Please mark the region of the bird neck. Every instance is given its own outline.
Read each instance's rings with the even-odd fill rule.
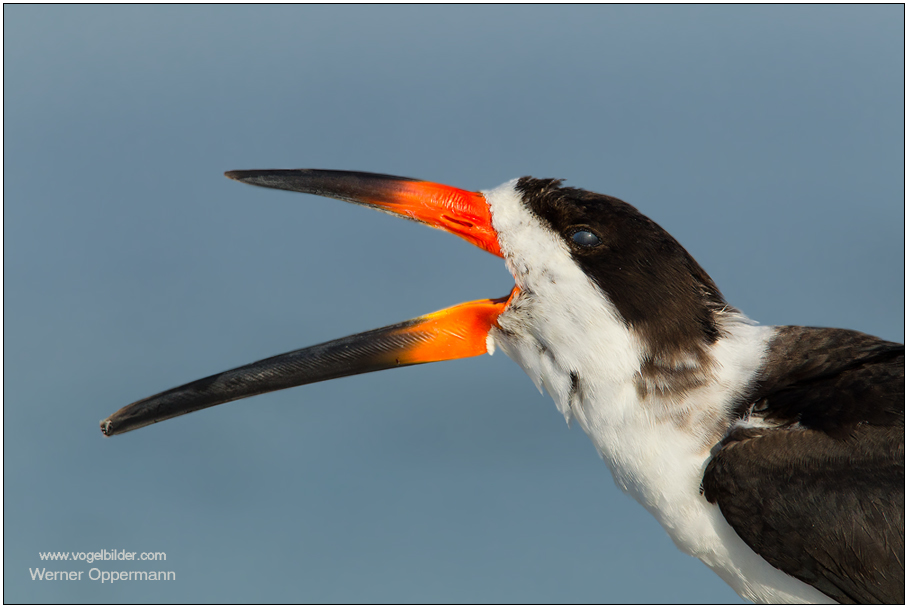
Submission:
[[[760,327],[733,309],[716,316],[721,337],[693,348],[654,355],[633,328],[628,326],[608,300],[581,287],[566,289],[564,276],[546,293],[546,284],[522,290],[502,316],[490,337],[527,372],[538,388],[549,393],[568,422],[575,418],[610,468],[618,486],[643,504],[669,529],[682,527],[683,503],[702,500],[698,488],[711,448],[722,439],[732,422],[734,408],[753,383],[762,363],[772,328]],[[550,299],[567,292],[572,296],[554,304]]]

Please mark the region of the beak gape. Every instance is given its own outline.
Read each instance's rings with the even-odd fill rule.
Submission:
[[[123,433],[164,420],[216,405],[268,392],[336,378],[391,368],[481,355],[487,352],[487,335],[517,290],[516,286],[509,297],[468,302],[407,321],[276,356],[204,378],[132,403],[101,422],[101,431],[108,436]],[[501,258],[497,234],[492,226],[490,209],[483,195],[429,182],[371,173],[300,169],[296,170],[259,170],[226,172],[228,178],[254,185],[319,195],[364,205],[448,231]]]

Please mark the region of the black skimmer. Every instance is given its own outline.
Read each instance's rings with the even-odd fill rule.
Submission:
[[[447,230],[503,259],[517,283],[508,297],[466,303],[405,322],[280,355],[183,385],[128,405],[100,423],[105,436],[119,434],[203,408],[275,390],[382,369],[479,355],[500,348],[521,366],[541,390],[547,390],[566,419],[576,419],[610,468],[617,484],[655,516],[681,550],[700,558],[744,598],[757,602],[904,603],[904,346],[854,331],[794,326],[761,327],[725,301],[710,277],[670,235],[630,205],[613,197],[561,186],[560,180],[521,178],[484,192],[469,192],[424,181],[368,173],[314,170],[228,171],[228,178],[254,185],[321,195],[360,204]]]

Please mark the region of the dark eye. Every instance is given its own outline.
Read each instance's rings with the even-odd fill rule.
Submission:
[[[594,247],[600,244],[601,240],[597,235],[590,231],[581,229],[573,233],[571,237],[574,242],[575,243],[583,247]]]

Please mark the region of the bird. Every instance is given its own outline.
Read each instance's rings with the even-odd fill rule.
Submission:
[[[359,204],[447,231],[504,260],[516,284],[507,296],[464,303],[407,321],[272,357],[179,386],[127,405],[100,423],[107,437],[223,403],[281,389],[373,371],[481,355],[501,349],[523,369],[541,391],[547,391],[566,420],[578,422],[610,470],[617,485],[656,517],[679,549],[700,559],[745,599],[760,603],[904,603],[904,346],[853,330],[796,326],[763,326],[728,303],[708,274],[671,235],[631,205],[613,197],[563,185],[563,180],[523,177],[477,193],[427,181],[373,173],[311,169],[227,171],[226,177],[250,185],[313,194]]]

